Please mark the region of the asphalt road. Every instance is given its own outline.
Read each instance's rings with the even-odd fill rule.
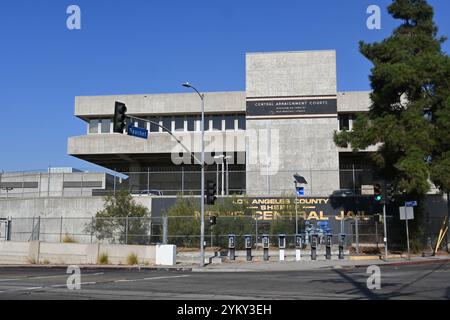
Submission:
[[[438,299],[450,299],[450,263],[429,265],[390,267],[381,267],[381,290],[368,290],[366,269],[337,269],[288,272],[228,273],[208,273],[165,271],[101,269],[81,271],[81,290],[68,290],[66,284],[68,276],[65,269],[45,268],[0,268],[0,300],[47,300],[60,299],[64,300],[77,299],[162,299],[166,300],[228,299],[232,300],[271,299],[301,299],[305,300],[326,299]]]

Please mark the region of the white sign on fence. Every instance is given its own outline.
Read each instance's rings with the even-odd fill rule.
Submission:
[[[412,207],[401,207],[399,208],[400,216],[400,220],[414,220],[414,208]]]

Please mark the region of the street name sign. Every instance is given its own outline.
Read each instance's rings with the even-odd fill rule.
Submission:
[[[416,207],[418,205],[417,201],[409,201],[411,202],[406,202],[405,205],[407,207]]]
[[[148,139],[148,130],[142,128],[131,126],[129,126],[128,129],[128,135],[131,136],[137,137],[139,138]]]

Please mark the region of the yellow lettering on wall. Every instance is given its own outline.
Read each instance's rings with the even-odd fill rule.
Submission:
[[[314,220],[312,219],[319,220],[319,218],[316,212],[315,211],[311,211],[309,215],[308,220]]]
[[[328,221],[329,219],[329,218],[324,216],[324,212],[322,211],[320,211],[320,220],[324,221]]]

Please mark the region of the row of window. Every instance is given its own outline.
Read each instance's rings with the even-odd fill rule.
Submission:
[[[205,131],[229,131],[246,130],[246,124],[245,115],[207,115],[205,118]],[[146,117],[146,119],[159,124],[172,131],[185,131],[192,132],[201,130],[200,123],[200,116],[173,116],[151,117]],[[91,119],[88,125],[90,134],[105,133],[112,133],[112,119]],[[339,130],[341,131],[345,130],[350,131],[352,130],[352,123],[355,117],[353,114],[341,114],[339,117]],[[153,123],[146,123],[142,121],[133,120],[134,127],[135,126],[148,129],[151,132],[163,132],[162,128]]]
[[[130,120],[129,124],[133,124],[134,126],[148,129],[151,132],[163,132],[162,128],[155,124],[156,122],[171,131],[201,131],[201,116],[197,115],[190,116],[172,116],[150,117],[146,117],[144,118],[155,123],[148,123],[138,120]],[[246,130],[246,119],[245,115],[239,114],[235,115],[205,115],[205,131],[229,131]],[[88,130],[90,134],[105,133],[112,133],[112,119],[90,119],[88,125]]]

